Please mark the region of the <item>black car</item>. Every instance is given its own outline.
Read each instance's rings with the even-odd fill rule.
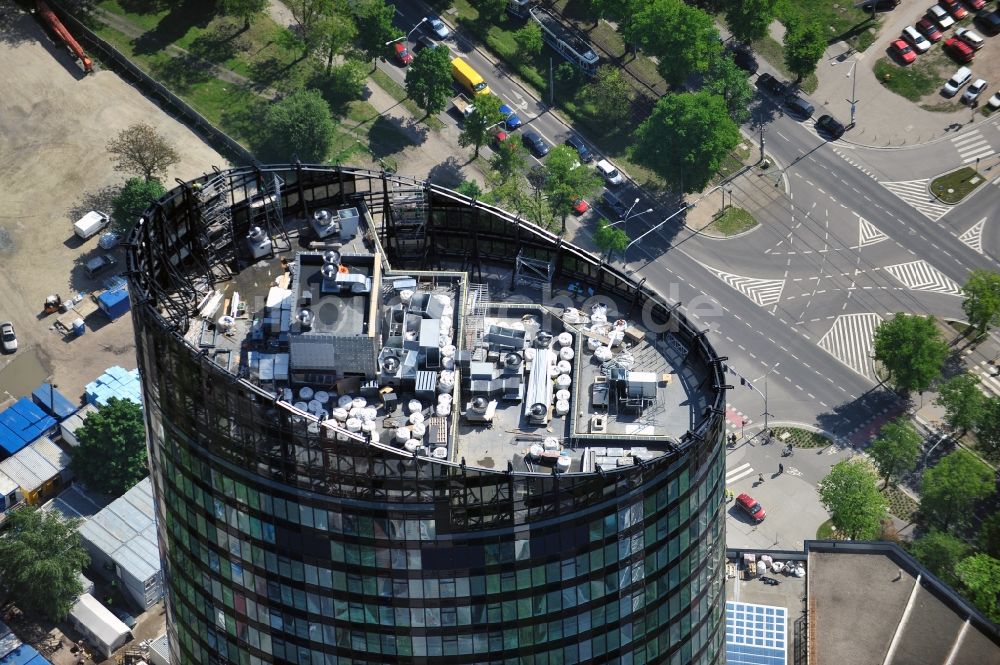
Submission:
[[[627,208],[616,194],[607,189],[605,189],[602,197],[603,203],[615,213],[619,217],[623,215],[627,212]]]
[[[869,12],[873,11],[880,12],[885,12],[892,11],[895,7],[899,5],[901,0],[868,0],[860,7],[865,11]]]
[[[789,93],[788,85],[780,81],[768,73],[763,73],[757,79],[756,84],[757,88],[774,96],[779,97],[783,97]]]
[[[85,262],[84,267],[86,274],[92,278],[110,267],[115,265],[116,262],[112,256],[104,254],[90,259]]]
[[[752,75],[758,71],[759,65],[752,53],[747,48],[737,48],[732,50],[732,54],[734,62],[738,67]]]
[[[985,33],[992,36],[1000,33],[1000,14],[986,9],[977,12],[974,21],[981,29]]]
[[[822,115],[816,122],[816,129],[821,132],[827,134],[833,140],[839,139],[845,132],[845,126],[830,115]]]
[[[416,51],[425,48],[433,48],[437,46],[437,44],[432,38],[424,34],[422,34],[417,37],[415,46],[413,50]]]
[[[814,107],[807,101],[797,95],[790,95],[785,101],[787,107],[793,114],[806,119],[810,118],[814,111]]]
[[[565,144],[573,148],[577,151],[579,158],[582,163],[588,163],[592,162],[594,158],[593,155],[587,146],[579,136],[575,135],[571,135],[565,140]]]
[[[549,150],[549,146],[545,140],[535,131],[527,131],[522,136],[522,142],[532,153],[535,157],[540,158],[548,154]]]

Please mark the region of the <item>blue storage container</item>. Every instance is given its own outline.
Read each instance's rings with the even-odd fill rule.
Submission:
[[[61,421],[68,417],[77,411],[80,407],[69,400],[60,392],[49,383],[43,383],[32,392],[32,400],[50,415]]]
[[[129,311],[130,307],[128,292],[125,288],[113,291],[106,291],[98,297],[98,306],[111,320],[115,320]]]

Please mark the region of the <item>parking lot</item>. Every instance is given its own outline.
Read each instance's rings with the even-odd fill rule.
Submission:
[[[96,236],[83,242],[73,234],[73,222],[89,210],[107,208],[110,194],[123,183],[126,175],[115,171],[104,147],[120,130],[140,120],[154,126],[175,145],[182,161],[168,172],[167,188],[175,177],[187,179],[227,162],[199,138],[110,71],[99,71],[86,77],[64,49],[54,46],[33,18],[17,10],[11,0],[0,0],[0,91],[0,240],[0,321],[13,321],[20,347],[15,354],[0,356],[0,403],[49,377],[72,399],[81,396],[85,385],[111,364],[135,368],[134,343],[130,316],[111,323],[99,312],[89,316],[85,336],[70,340],[50,329],[57,315],[42,314],[44,300],[50,293],[66,297],[95,289],[124,264],[120,248],[111,251],[118,265],[92,279],[84,272],[85,261],[101,254]]]

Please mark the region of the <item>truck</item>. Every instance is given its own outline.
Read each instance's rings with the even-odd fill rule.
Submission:
[[[84,240],[91,238],[105,228],[110,225],[111,219],[107,214],[95,211],[90,211],[74,223],[74,231],[77,236]]]
[[[470,100],[463,94],[460,94],[451,101],[454,107],[463,118],[467,118],[474,110],[474,106]]]

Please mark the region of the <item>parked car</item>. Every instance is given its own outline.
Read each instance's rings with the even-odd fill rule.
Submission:
[[[527,131],[522,136],[522,142],[538,159],[548,154],[549,150],[549,146],[545,140],[535,131]]]
[[[755,522],[762,522],[766,516],[766,512],[762,505],[746,493],[742,493],[737,496],[735,503],[742,510]]]
[[[986,0],[965,0],[967,5],[974,10],[979,10],[983,8],[986,4]]]
[[[12,353],[16,351],[18,347],[18,344],[15,332],[11,322],[0,323],[0,343],[2,343],[3,352]]]
[[[965,7],[960,4],[957,0],[939,0],[939,5],[945,8],[956,20],[960,20],[968,16],[968,12]]]
[[[499,130],[494,134],[491,142],[494,149],[498,148],[500,144],[507,140],[509,137],[508,133],[502,130]]]
[[[926,17],[924,17],[916,22],[915,27],[921,33],[932,43],[936,43],[943,38],[943,34],[934,22]]]
[[[827,134],[833,140],[839,139],[844,134],[846,130],[845,126],[830,115],[822,115],[816,122],[816,128],[819,132]]]
[[[1000,14],[986,9],[979,11],[974,19],[974,21],[984,33],[992,36],[1000,34]]]
[[[793,95],[786,98],[786,106],[793,114],[806,119],[810,118],[814,111],[814,107],[808,101],[797,95]]]
[[[506,104],[502,104],[499,108],[500,113],[504,115],[505,119],[505,124],[508,130],[515,130],[523,125],[522,121],[513,109]]]
[[[764,73],[757,78],[756,85],[760,89],[776,97],[782,97],[788,94],[788,85],[780,81],[770,74]]]
[[[926,37],[919,32],[912,26],[908,26],[902,30],[902,37],[909,42],[918,53],[924,53],[930,49],[931,43]]]
[[[92,278],[101,272],[116,264],[115,260],[109,255],[104,254],[90,259],[84,265],[86,274]]]
[[[414,50],[420,50],[426,48],[433,48],[437,46],[436,42],[429,36],[424,34],[421,34],[417,36],[415,45]]]
[[[610,190],[606,188],[603,193],[602,198],[604,204],[614,212],[615,216],[621,217],[626,214],[627,208],[617,195],[616,195]]]
[[[393,45],[394,55],[397,61],[403,66],[407,66],[413,62],[414,57],[402,42],[398,42]]]
[[[985,44],[984,38],[969,28],[959,27],[955,31],[955,36],[962,40],[974,50],[980,50]]]
[[[432,31],[438,38],[443,40],[448,38],[452,32],[450,30],[437,15],[432,15],[427,16],[427,21]]]
[[[972,74],[971,70],[967,67],[963,66],[957,70],[955,74],[945,83],[942,89],[942,94],[948,97],[953,97],[964,85],[970,81]]]
[[[970,105],[976,102],[987,87],[987,83],[986,80],[980,78],[975,80],[966,90],[961,99],[962,102]]]
[[[933,5],[928,10],[928,15],[943,31],[954,25],[955,20],[944,8],[939,5]]]
[[[862,10],[869,12],[873,11],[880,12],[886,12],[891,11],[900,4],[900,0],[867,0],[862,6]]]
[[[912,64],[916,59],[916,54],[911,45],[902,39],[897,39],[890,45],[889,50],[905,64]]]
[[[594,158],[593,154],[588,147],[580,137],[574,134],[566,138],[565,144],[575,149],[581,162],[584,163],[590,163]]]
[[[992,95],[987,102],[988,108],[995,112],[1000,108],[1000,91]]]
[[[596,167],[597,170],[609,184],[617,186],[622,184],[624,181],[620,173],[615,166],[606,160],[603,159],[597,162]]]
[[[748,47],[742,46],[730,48],[734,63],[741,69],[752,75],[758,71],[759,65],[756,59]]]
[[[975,53],[972,47],[965,42],[953,36],[944,42],[944,47],[955,60],[964,63],[970,62],[974,59]]]
[[[577,215],[582,215],[586,213],[590,208],[589,204],[584,198],[579,198],[574,201],[573,206],[573,212]]]

